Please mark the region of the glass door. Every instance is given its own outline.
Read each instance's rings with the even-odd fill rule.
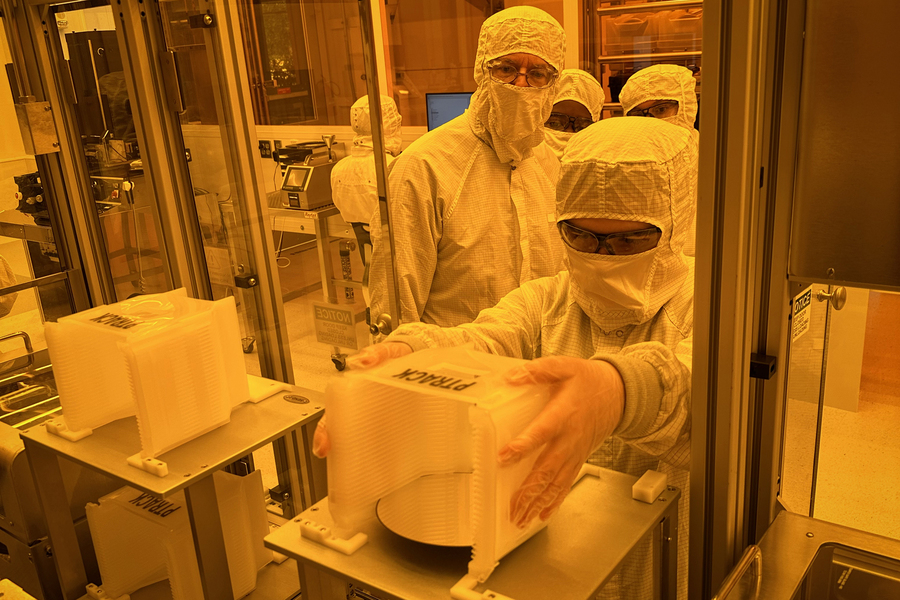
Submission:
[[[29,60],[20,45],[11,43],[21,35],[11,18],[0,14],[0,63],[5,67],[0,82],[0,120],[6,127],[0,139],[0,427],[28,427],[52,416],[60,410],[58,394],[51,374],[43,324],[88,307],[89,297],[80,257],[72,242],[74,225],[66,203],[67,187],[60,174],[59,143],[46,119],[52,112],[47,92],[25,67]]]
[[[828,286],[795,284],[803,288],[793,300],[790,355],[785,402],[784,440],[779,501],[789,511],[889,537],[900,538],[896,504],[900,496],[900,447],[896,442],[896,432],[900,426],[900,328],[900,294],[857,287],[832,286],[830,300]]]
[[[233,296],[237,305],[248,372],[287,381],[294,380],[286,345],[287,335],[278,324],[283,323],[283,307],[279,297],[271,292],[279,286],[271,246],[271,229],[259,195],[265,191],[258,160],[248,152],[256,137],[249,127],[253,117],[247,104],[246,73],[234,58],[242,56],[240,48],[228,50],[234,40],[227,38],[229,22],[224,8],[215,3],[201,0],[180,0],[158,4],[156,29],[162,34],[164,60],[170,62],[181,108],[177,117],[177,129],[187,162],[194,211],[200,228],[202,260],[208,273],[212,299]]]
[[[82,173],[93,209],[89,216],[98,226],[101,238],[100,244],[114,289],[114,296],[106,302],[115,302],[140,294],[164,292],[174,287],[160,217],[158,197],[154,179],[144,165],[146,146],[136,127],[134,89],[127,80],[118,28],[122,26],[110,5],[93,2],[50,5],[49,10],[58,40],[59,64],[66,69],[71,78],[76,138],[80,147]]]

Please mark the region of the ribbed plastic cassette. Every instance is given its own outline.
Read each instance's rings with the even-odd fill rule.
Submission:
[[[126,487],[100,498],[99,504],[89,503],[85,509],[102,578],[102,587],[108,597],[117,598],[168,577],[173,600],[192,600],[203,597],[198,564],[183,492],[166,499],[158,499],[133,488]],[[240,477],[223,472],[214,473],[214,478],[232,587],[237,599],[256,588],[257,571],[272,560],[272,552],[263,546],[263,538],[268,532],[261,473],[257,471],[246,477]]]
[[[111,305],[102,306],[61,318],[57,323],[46,323],[45,330],[66,426],[70,432],[90,431],[114,420],[136,413],[142,442],[142,457],[153,457],[227,422],[233,407],[249,398],[249,393],[234,299],[230,297],[214,302],[188,298],[184,288],[166,293],[140,296]]]
[[[515,466],[499,467],[497,460],[498,450],[520,433],[546,404],[549,395],[545,387],[507,385],[501,375],[524,361],[457,348],[420,351],[373,369],[338,377],[326,388],[326,407],[331,450],[328,456],[329,508],[335,523],[334,535],[348,540],[377,508],[381,521],[397,533],[424,543],[473,546],[469,574],[484,582],[499,560],[545,525],[539,521],[522,531],[510,522],[509,501],[535,463],[539,450]]]

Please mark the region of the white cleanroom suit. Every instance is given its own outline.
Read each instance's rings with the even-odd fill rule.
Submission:
[[[579,69],[565,69],[560,75],[557,92],[554,104],[567,100],[576,101],[587,108],[591,116],[592,121],[596,122],[601,119],[605,96],[605,93],[601,85],[591,74]],[[553,153],[557,159],[561,159],[562,154],[569,139],[575,134],[571,131],[561,131],[545,128],[544,135],[544,143]]]
[[[465,114],[415,140],[391,166],[389,178],[389,201],[402,322],[422,321],[447,326],[473,321],[481,309],[490,307],[523,282],[557,273],[562,267],[563,250],[555,225],[554,186],[533,156],[533,148],[543,140],[543,123],[549,116],[556,91],[556,83],[543,88],[521,87],[493,81],[486,66],[489,61],[513,53],[527,53],[541,58],[559,71],[565,53],[565,35],[558,23],[543,10],[522,6],[503,10],[486,20],[481,29],[474,71],[477,87]],[[388,309],[383,230],[372,227],[374,254],[370,277],[373,319]]]
[[[446,329],[422,323],[403,324],[386,342],[404,342],[414,349],[472,343],[477,350],[526,359],[563,356],[610,362],[621,376],[625,387],[623,415],[611,435],[591,457],[592,462],[637,476],[652,468],[668,473],[670,484],[682,488],[682,500],[679,511],[679,595],[686,593],[687,525],[693,289],[693,259],[682,254],[695,204],[697,156],[696,145],[687,130],[654,119],[620,118],[604,120],[572,136],[563,157],[557,193],[557,219],[601,218],[650,223],[662,231],[656,248],[640,254],[623,256],[587,254],[566,248],[569,271],[523,284],[503,298],[495,307],[482,311],[474,322]],[[650,597],[652,585],[644,558],[639,553],[621,569],[619,579],[605,591],[608,597],[620,586],[623,599]]]
[[[664,118],[663,120],[682,127],[691,132],[695,142],[699,144],[699,133],[694,127],[698,109],[696,90],[696,80],[690,70],[679,65],[661,64],[641,69],[628,78],[620,93],[620,100],[625,114],[640,104],[652,100],[674,100],[679,102],[679,110],[675,116]],[[688,256],[695,256],[696,219],[694,215],[684,251]]]
[[[355,133],[350,154],[335,165],[331,174],[332,195],[334,203],[346,223],[363,223],[368,229],[369,221],[376,209],[378,200],[375,172],[375,165],[368,96],[362,96],[351,107],[351,126]],[[381,102],[384,142],[387,162],[390,163],[400,152],[402,142],[401,135],[401,118],[393,99],[382,95]]]

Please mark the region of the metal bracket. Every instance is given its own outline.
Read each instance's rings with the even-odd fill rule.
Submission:
[[[257,286],[259,282],[255,274],[242,274],[234,277],[236,287],[247,289],[249,289]]]
[[[205,28],[211,28],[216,26],[215,17],[210,13],[199,15],[191,15],[188,19],[190,29]]]
[[[15,104],[15,108],[25,150],[28,155],[35,156],[60,152],[60,147],[51,107],[49,102],[39,102],[32,96],[20,97],[19,102]]]
[[[182,114],[185,110],[183,95],[180,84],[175,56],[175,52],[170,50],[165,50],[160,52],[160,63],[162,67],[162,74],[167,101],[170,109],[177,114]]]
[[[750,377],[765,380],[769,380],[776,373],[777,367],[777,357],[760,354],[752,354],[750,364]]]

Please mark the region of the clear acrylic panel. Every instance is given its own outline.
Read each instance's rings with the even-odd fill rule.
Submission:
[[[622,115],[618,104],[620,91],[627,80],[634,72],[654,64],[679,64],[695,72],[698,96],[701,90],[702,3],[698,2],[685,6],[655,8],[654,3],[646,0],[630,0],[625,2],[612,2],[598,1],[590,2],[589,38],[586,43],[590,55],[585,57],[586,70],[590,70],[607,91],[607,101],[613,104],[605,114],[613,116]]]
[[[74,110],[90,187],[103,238],[103,246],[115,287],[117,302],[137,294],[163,292],[171,288],[171,280],[159,216],[158,205],[150,177],[145,174],[142,158],[142,143],[137,136],[132,111],[132,105],[116,31],[119,24],[110,5],[95,3],[93,7],[71,10],[69,4],[51,5],[51,17],[55,20],[63,59],[70,72],[76,99]]]
[[[209,8],[206,2],[183,0],[159,4],[166,46],[174,53],[186,109],[181,115],[181,127],[188,164],[196,209],[203,239],[203,247],[214,300],[233,296],[236,302],[248,373],[261,375],[256,338],[255,324],[256,304],[253,290],[236,286],[235,276],[241,274],[249,262],[249,243],[245,235],[237,204],[246,201],[234,180],[230,155],[225,146],[225,130],[229,121],[220,98],[216,96],[215,63],[208,30],[196,25]]]
[[[0,341],[0,374],[31,366],[22,356],[46,349],[43,330],[44,321],[53,321],[72,312],[72,301],[66,281],[58,277],[62,271],[50,213],[37,162],[32,156],[27,156],[17,122],[16,112],[6,70],[12,67],[12,57],[2,22],[0,22],[0,64],[6,67],[0,79],[0,122],[7,124],[0,147],[0,338],[8,338]],[[5,294],[3,289],[26,284],[42,277],[55,277],[49,282]],[[16,389],[0,389],[0,406],[4,394]]]
[[[813,480],[819,396],[825,331],[826,304],[814,300],[817,291],[825,290],[826,286],[814,285],[810,287],[797,286],[792,317],[793,336],[790,345],[790,360],[787,379],[786,405],[784,412],[784,438],[780,500],[792,512],[809,516]]]
[[[900,524],[896,518],[896,504],[900,494],[900,447],[896,442],[900,418],[900,294],[859,288],[845,288],[846,302],[840,310],[830,309],[827,344],[825,340],[825,312],[827,303],[816,300],[817,292],[827,292],[827,286],[813,284],[811,291],[809,329],[792,341],[785,415],[781,494],[781,501],[790,511],[890,537],[900,538]],[[822,422],[816,458],[816,430],[820,394],[822,399]],[[813,476],[816,482],[813,514],[809,515]],[[825,359],[825,387],[821,388],[823,354]]]

